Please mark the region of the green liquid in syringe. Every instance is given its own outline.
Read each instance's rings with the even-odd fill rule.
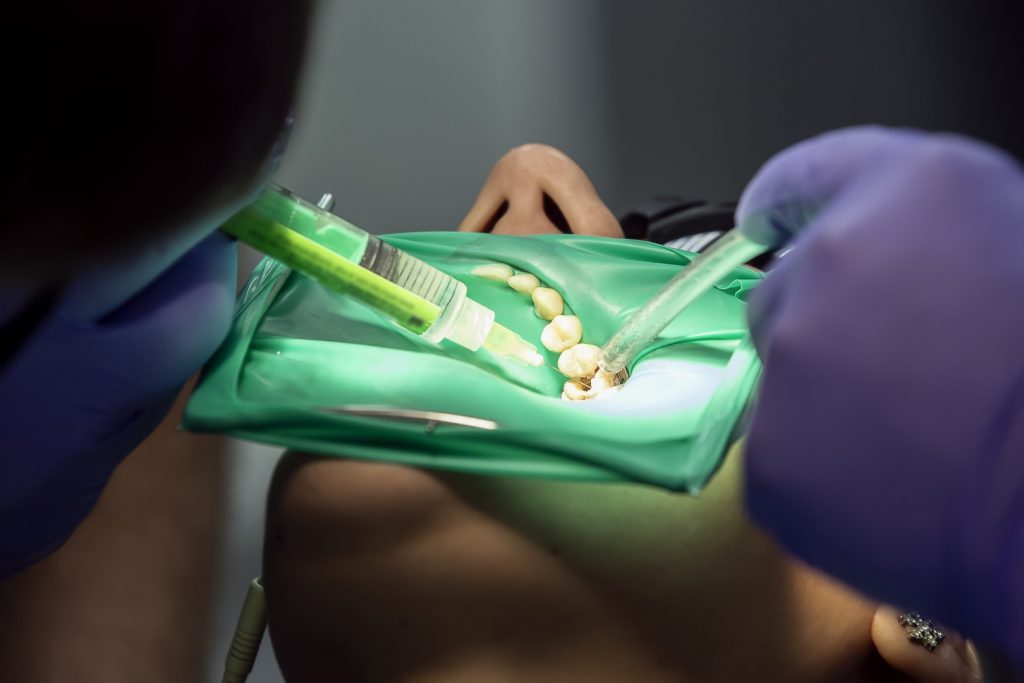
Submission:
[[[260,207],[280,218],[280,222],[352,262],[433,304],[444,312],[454,305],[458,306],[466,295],[466,287],[462,282],[416,258],[411,256],[348,222],[306,201],[280,186],[272,185],[258,203],[265,203]],[[445,335],[432,332],[428,329],[424,336],[428,341],[437,342]]]
[[[466,286],[460,281],[276,185],[272,185],[257,200],[230,219],[223,229],[336,291],[351,295],[395,322],[435,344],[446,338],[472,351],[483,347],[497,354],[536,366],[543,361],[535,347],[495,322],[493,311],[468,298]]]

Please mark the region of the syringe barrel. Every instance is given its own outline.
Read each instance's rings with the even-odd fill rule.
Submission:
[[[377,238],[370,235],[359,265],[440,308],[441,312],[422,335],[427,340],[436,343],[448,336],[463,306],[467,290],[465,284],[445,273]],[[482,337],[470,350],[476,350],[483,341]]]
[[[456,279],[281,187],[272,184],[254,203],[234,216],[223,228],[264,252],[332,289],[350,295],[411,331],[434,343],[447,338],[473,351],[482,346],[494,321],[493,312],[468,298],[466,286]]]

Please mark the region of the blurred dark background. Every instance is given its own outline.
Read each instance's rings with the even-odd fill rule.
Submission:
[[[779,149],[821,131],[862,122],[956,131],[986,139],[1024,158],[1024,2],[861,1],[854,3],[801,1],[695,0],[335,0],[323,3],[299,109],[295,136],[280,178],[306,195],[334,191],[340,212],[373,231],[452,228],[470,204],[494,160],[514,145],[537,140],[562,148],[583,165],[615,212],[621,213],[656,193],[692,194],[710,199],[735,199],[760,164]]]

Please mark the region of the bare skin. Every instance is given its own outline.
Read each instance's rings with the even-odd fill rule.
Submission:
[[[60,551],[0,585],[0,680],[28,683],[149,681],[155,683],[191,683],[203,677],[210,634],[214,576],[220,533],[225,467],[225,441],[215,437],[191,435],[177,430],[187,390],[155,432],[119,466],[96,507]]]
[[[526,144],[509,151],[496,163],[474,203],[459,225],[459,231],[492,232],[498,234],[521,235],[567,232],[608,237],[622,237],[623,233],[615,217],[600,198],[593,184],[580,167],[561,151],[546,145]]]
[[[908,642],[892,613],[786,556],[744,518],[741,501],[741,455],[737,450],[698,498],[634,486],[577,484],[455,475],[390,465],[290,454],[280,464],[269,499],[264,571],[273,644],[286,679],[293,683],[314,681],[411,683],[537,681],[657,681],[977,681],[977,666],[964,642],[953,637],[933,654]],[[564,153],[531,144],[514,150],[499,161],[460,230],[529,234],[560,231],[621,237],[621,232],[583,172]],[[557,213],[544,206],[545,194],[557,203]]]
[[[873,606],[788,562],[736,512],[735,466],[698,500],[635,487],[448,476],[378,465],[294,458],[283,462],[271,500],[264,576],[270,600],[271,631],[281,667],[289,681],[514,681],[531,680],[644,681],[839,680],[871,655],[870,627]]]

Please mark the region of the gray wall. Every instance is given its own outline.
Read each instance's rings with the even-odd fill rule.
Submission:
[[[335,211],[372,232],[453,228],[468,209],[493,163],[509,148],[532,140],[557,144],[595,174],[598,183],[609,184],[610,150],[606,86],[603,71],[594,67],[602,48],[602,3],[588,0],[507,0],[503,2],[474,0],[349,0],[324,3],[297,116],[295,132],[278,179],[309,198],[331,190],[338,200]]]
[[[654,193],[683,193],[715,199],[735,198],[761,163],[777,150],[822,130],[868,122],[960,131],[992,140],[1024,157],[1024,88],[1019,73],[1024,60],[1024,3],[923,0],[861,0],[854,3],[778,0],[327,0],[323,8],[299,107],[296,131],[279,178],[307,196],[334,191],[340,213],[372,231],[452,228],[462,216],[495,160],[511,147],[529,141],[547,142],[565,150],[584,167],[614,211],[622,213]]]
[[[684,193],[709,198],[736,198],[757,168],[773,153],[804,138],[826,130],[865,122],[959,131],[992,140],[1024,157],[1024,83],[1020,77],[1024,58],[1024,2],[945,2],[941,0],[858,0],[854,3],[805,0],[606,0],[607,89],[611,94],[616,184],[609,196],[621,211],[655,192]]]

